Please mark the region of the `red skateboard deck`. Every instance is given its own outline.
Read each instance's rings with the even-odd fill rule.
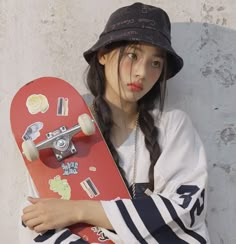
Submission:
[[[83,114],[86,114],[93,118],[89,109],[80,94],[68,83],[64,80],[52,77],[44,77],[32,81],[25,85],[16,93],[11,104],[10,117],[12,131],[27,168],[39,193],[40,197],[49,198],[58,198],[75,200],[77,199],[110,200],[120,198],[130,198],[129,193],[105,142],[95,122],[91,122],[95,127],[95,132],[91,135],[87,136],[81,131],[77,131],[68,144],[68,137],[65,133],[74,128],[80,128],[78,121],[78,117]],[[98,228],[82,224],[78,224],[70,228],[72,232],[78,234],[90,243],[94,242],[99,243],[111,243]],[[37,148],[38,155],[35,160],[35,152],[30,160],[26,159],[27,154],[22,153],[22,145],[26,142],[34,145],[33,149]],[[57,149],[48,148],[40,149],[41,144],[46,140],[55,142],[49,142]],[[72,153],[75,154],[67,156]]]

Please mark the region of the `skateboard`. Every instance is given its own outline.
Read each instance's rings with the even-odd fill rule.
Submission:
[[[10,118],[12,131],[29,173],[41,198],[56,198],[76,200],[88,199],[95,200],[110,200],[122,198],[130,198],[129,193],[107,146],[93,116],[82,97],[69,83],[61,79],[53,77],[43,77],[34,80],[23,86],[15,95],[12,101],[10,111]],[[112,243],[103,233],[98,227],[82,224],[78,224],[69,227],[73,233],[77,234],[90,243]]]

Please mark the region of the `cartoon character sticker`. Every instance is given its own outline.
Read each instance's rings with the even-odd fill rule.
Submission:
[[[50,190],[57,193],[61,196],[61,199],[68,200],[71,198],[71,190],[70,186],[67,181],[66,179],[60,179],[62,178],[58,175],[53,178],[55,179],[51,179],[49,180]]]
[[[28,109],[29,113],[34,114],[40,113],[38,112],[44,113],[48,110],[49,106],[48,100],[46,96],[41,94],[32,94],[27,98],[26,105]]]
[[[32,124],[27,127],[22,137],[22,138],[25,142],[27,140],[31,140],[33,141],[40,136],[40,131],[43,127],[43,123],[41,122],[36,122]]]

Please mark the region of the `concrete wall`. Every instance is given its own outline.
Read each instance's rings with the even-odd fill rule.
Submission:
[[[168,101],[169,106],[173,105],[188,112],[200,134],[205,145],[208,157],[209,167],[209,197],[207,222],[213,244],[236,244],[236,238],[235,226],[236,220],[236,96],[236,16],[236,0],[177,0],[173,1],[159,0],[145,0],[143,2],[163,7],[170,15],[173,25],[173,41],[176,48],[185,60],[185,67],[180,74],[169,82]],[[68,1],[58,0],[0,0],[0,123],[1,133],[0,156],[0,176],[2,180],[0,187],[0,215],[1,243],[17,244],[17,227],[20,214],[20,205],[26,195],[25,168],[10,131],[9,110],[11,100],[16,91],[27,82],[40,76],[57,76],[68,81],[85,94],[86,90],[83,84],[83,74],[86,64],[82,57],[82,52],[89,47],[97,38],[98,34],[102,29],[109,14],[118,7],[135,2],[124,0],[92,0],[72,0]]]

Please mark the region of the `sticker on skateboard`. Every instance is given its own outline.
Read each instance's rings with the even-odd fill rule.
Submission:
[[[76,162],[69,162],[65,163],[62,163],[62,168],[64,171],[63,175],[65,176],[74,175],[78,174],[78,163]]]
[[[33,141],[39,137],[40,135],[40,131],[43,127],[43,123],[41,122],[36,122],[32,124],[27,127],[22,137],[24,141],[28,140],[32,140]]]
[[[26,105],[28,109],[29,113],[34,114],[40,113],[38,112],[44,113],[48,110],[49,106],[47,97],[45,95],[39,94],[33,94],[29,96],[26,101]]]
[[[68,116],[68,98],[60,97],[58,98],[57,107],[57,115],[60,116]]]
[[[59,176],[55,176],[54,179],[50,179],[49,181],[50,189],[54,192],[58,193],[61,197],[61,199],[68,200],[71,198],[71,190],[70,185],[69,185],[67,180],[65,179],[60,179],[62,178],[58,175]]]
[[[84,190],[88,195],[91,198],[93,198],[99,195],[100,194],[97,188],[93,182],[90,177],[86,179],[80,183],[80,184]]]

